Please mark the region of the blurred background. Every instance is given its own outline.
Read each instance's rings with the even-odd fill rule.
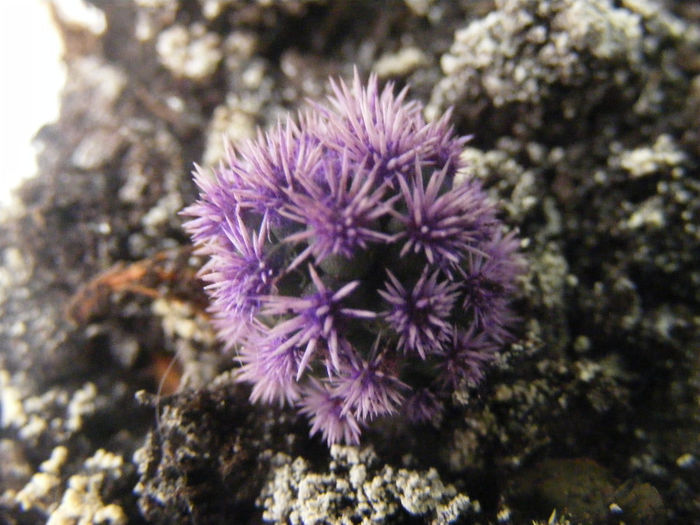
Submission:
[[[0,208],[6,208],[11,201],[11,188],[15,187],[24,179],[36,174],[35,151],[31,144],[32,138],[43,124],[53,121],[58,117],[60,89],[64,81],[64,70],[61,62],[62,46],[57,30],[52,20],[49,2],[45,0],[3,0],[0,5]],[[62,10],[80,8],[81,1],[57,0]]]

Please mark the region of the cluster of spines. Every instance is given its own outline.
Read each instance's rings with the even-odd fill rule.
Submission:
[[[362,427],[374,419],[403,411],[412,422],[433,419],[442,411],[442,399],[463,383],[479,383],[486,367],[508,337],[513,318],[508,304],[522,267],[516,236],[504,233],[494,208],[475,179],[454,185],[454,175],[461,166],[459,154],[467,138],[454,136],[447,114],[433,124],[424,122],[421,104],[405,101],[406,89],[395,95],[391,83],[380,92],[375,76],[363,87],[356,72],[352,86],[332,81],[328,105],[316,104],[299,116],[298,124],[289,119],[234,150],[229,149],[226,161],[211,175],[198,168],[195,174],[201,199],[183,212],[191,218],[185,225],[201,253],[210,256],[202,271],[219,335],[228,347],[235,348],[240,366],[237,378],[252,384],[252,401],[290,403],[311,419],[311,433],[321,432],[329,443],[358,443]]]

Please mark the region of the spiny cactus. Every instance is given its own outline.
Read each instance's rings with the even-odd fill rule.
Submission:
[[[226,159],[212,174],[198,168],[194,177],[201,191],[199,200],[182,212],[190,218],[184,226],[208,261],[202,269],[216,329],[226,347],[235,348],[239,367],[237,378],[252,385],[251,401],[289,403],[310,419],[312,435],[320,431],[328,442],[358,443],[362,428],[375,418],[401,413],[412,421],[430,420],[442,411],[442,402],[459,384],[480,382],[486,366],[509,336],[513,318],[508,304],[523,265],[515,235],[505,233],[494,208],[476,179],[454,184],[455,174],[461,167],[459,154],[468,137],[456,137],[449,123],[449,112],[436,122],[425,123],[420,103],[405,101],[406,89],[395,95],[391,83],[380,91],[374,75],[364,87],[356,73],[352,86],[331,80],[332,93],[326,104],[318,104],[230,151]]]

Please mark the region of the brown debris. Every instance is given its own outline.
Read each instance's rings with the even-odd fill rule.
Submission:
[[[149,258],[128,264],[121,261],[116,263],[113,267],[95,277],[77,291],[70,300],[66,309],[66,317],[77,324],[82,325],[107,314],[114,294],[123,293],[130,293],[155,299],[161,297],[172,297],[191,302],[205,316],[204,308],[206,301],[201,292],[202,287],[196,276],[196,269],[191,262],[192,249],[188,247],[162,251]]]

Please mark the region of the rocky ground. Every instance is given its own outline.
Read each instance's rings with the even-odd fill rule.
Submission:
[[[60,119],[39,132],[39,173],[19,190],[22,205],[0,219],[0,521],[4,523],[365,523],[530,523],[689,523],[700,521],[700,146],[700,9],[691,2],[654,0],[393,0],[389,1],[221,0],[136,0],[132,2],[90,1],[106,23],[89,28],[58,17],[66,44],[67,77]],[[223,154],[222,136],[239,141],[328,91],[328,75],[350,77],[354,68],[411,87],[411,96],[423,102],[427,119],[453,106],[457,132],[475,135],[463,155],[502,208],[503,219],[522,234],[530,269],[515,305],[522,320],[519,334],[480,387],[458,395],[440,425],[415,428],[395,420],[364,434],[362,447],[326,447],[292,411],[249,405],[247,388],[230,380],[231,356],[222,352],[207,322],[206,301],[195,273],[203,262],[193,255],[177,212],[197,197],[190,173],[194,163],[213,166]]]

